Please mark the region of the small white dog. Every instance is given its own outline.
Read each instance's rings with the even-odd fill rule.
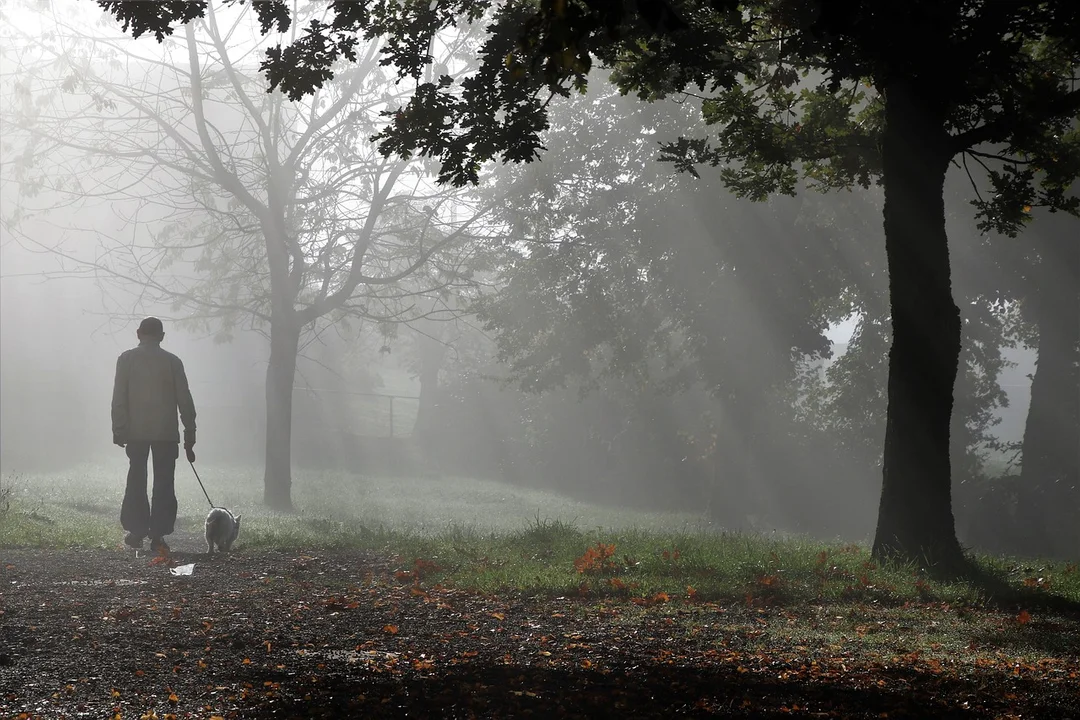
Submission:
[[[228,551],[236,540],[240,529],[241,515],[233,516],[226,508],[214,507],[209,512],[205,522],[205,536],[208,554],[213,554],[215,545],[221,551]]]

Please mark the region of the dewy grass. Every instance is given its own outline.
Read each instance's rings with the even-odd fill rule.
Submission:
[[[267,548],[311,552],[323,549],[366,549],[398,556],[404,571],[418,558],[441,567],[430,579],[487,592],[622,598],[648,602],[679,598],[760,607],[806,604],[838,606],[901,607],[906,603],[941,603],[962,608],[1008,599],[1018,607],[1080,601],[1080,573],[1075,565],[981,559],[971,580],[938,584],[915,567],[881,568],[871,561],[866,546],[720,532],[703,518],[689,514],[651,513],[581,503],[557,495],[468,478],[376,478],[341,472],[296,472],[293,489],[296,514],[280,514],[262,507],[262,474],[248,468],[208,467],[200,472],[213,501],[245,516],[239,551]],[[118,516],[126,469],[122,463],[83,467],[73,472],[4,479],[9,507],[0,509],[0,547],[116,547],[121,539]],[[177,467],[178,528],[199,533],[208,506],[189,469],[183,464]],[[587,562],[589,548],[602,562]]]
[[[550,493],[514,488],[494,482],[465,478],[378,478],[343,472],[295,471],[293,487],[295,515],[278,514],[262,506],[262,472],[249,467],[200,466],[200,474],[213,503],[244,515],[244,539],[270,542],[275,534],[321,543],[320,537],[337,545],[349,537],[364,538],[376,533],[392,532],[430,536],[445,534],[452,527],[459,533],[512,533],[523,529],[536,517],[584,527],[627,528],[708,527],[702,519],[694,515],[648,513],[581,503]],[[71,471],[46,474],[20,475],[10,499],[21,507],[63,508],[112,521],[119,535],[118,518],[126,471],[122,458],[112,463],[83,466]],[[181,527],[198,528],[209,507],[187,463],[177,465],[176,487]]]

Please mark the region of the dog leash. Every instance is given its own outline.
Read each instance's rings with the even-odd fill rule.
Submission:
[[[215,507],[203,485],[196,469],[190,455],[188,457],[189,463],[202,490],[212,509]],[[175,388],[175,372],[170,360],[169,370]],[[185,445],[185,451],[187,451],[187,447]],[[185,435],[186,433],[186,427],[185,429]]]
[[[200,486],[203,491],[206,498],[212,509],[215,507],[210,498],[202,483],[193,463],[189,459],[189,464],[191,467]]]

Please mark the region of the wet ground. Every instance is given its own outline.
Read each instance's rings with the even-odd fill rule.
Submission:
[[[560,717],[600,718],[721,717],[1080,717],[1080,678],[1069,681],[1069,667],[960,669],[913,662],[892,667],[870,657],[793,644],[763,652],[746,644],[757,625],[775,619],[745,608],[642,608],[627,602],[561,598],[490,597],[431,585],[424,576],[425,564],[357,552],[323,553],[239,552],[207,558],[200,537],[170,537],[174,552],[166,558],[121,549],[53,551],[0,550],[0,716],[26,718],[326,718],[371,717],[451,718]],[[194,563],[190,576],[173,572]]]

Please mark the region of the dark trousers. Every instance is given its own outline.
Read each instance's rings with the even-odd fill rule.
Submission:
[[[177,502],[175,494],[175,467],[179,452],[179,443],[166,441],[162,442],[137,441],[127,443],[126,452],[130,462],[125,493],[121,510],[121,522],[123,529],[139,537],[159,538],[172,533],[177,515]],[[147,460],[152,451],[153,458],[153,483],[152,506],[147,497]]]

